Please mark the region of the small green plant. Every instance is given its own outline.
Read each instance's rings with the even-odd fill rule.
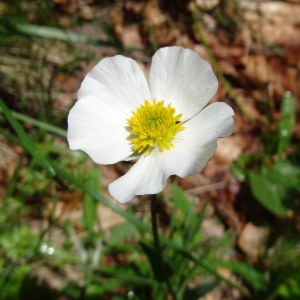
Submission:
[[[275,132],[270,131],[266,133],[268,142],[265,146],[265,151],[257,154],[255,157],[245,154],[241,155],[231,169],[234,175],[241,181],[249,180],[252,193],[258,202],[263,205],[266,209],[275,214],[285,214],[290,210],[295,209],[299,204],[297,199],[297,195],[300,191],[300,165],[296,156],[284,154],[289,147],[294,152],[290,143],[295,122],[295,106],[294,99],[290,92],[286,92],[282,101],[280,113],[281,117],[279,123]]]

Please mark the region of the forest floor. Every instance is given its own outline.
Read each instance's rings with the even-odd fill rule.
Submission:
[[[210,63],[219,80],[219,87],[211,102],[222,101],[233,107],[235,128],[232,137],[218,140],[218,149],[201,173],[182,178],[171,176],[166,187],[159,196],[158,211],[160,225],[164,234],[169,236],[173,210],[172,199],[183,192],[184,201],[193,203],[195,211],[200,215],[205,205],[204,219],[198,229],[204,250],[213,248],[209,263],[218,252],[219,261],[214,265],[216,272],[248,292],[248,296],[224,282],[209,291],[202,299],[300,299],[300,201],[300,1],[226,0],[150,1],[134,0],[114,1],[94,0],[8,1],[0,0],[0,97],[12,113],[13,119],[19,121],[26,133],[18,132],[1,105],[0,110],[0,251],[0,299],[23,299],[38,287],[37,299],[121,299],[131,289],[136,290],[137,299],[145,299],[150,282],[138,283],[123,280],[115,270],[135,263],[144,267],[145,255],[137,247],[137,232],[123,215],[103,202],[97,204],[87,190],[76,179],[98,192],[122,209],[131,211],[140,221],[150,222],[149,195],[136,197],[127,205],[117,205],[108,192],[108,185],[127,172],[134,162],[123,162],[113,165],[95,165],[84,153],[69,151],[66,136],[68,112],[77,100],[77,92],[84,77],[102,58],[119,54],[135,59],[148,79],[152,56],[158,48],[169,46],[180,46],[194,50],[200,57]],[[67,190],[42,168],[43,164],[26,145],[28,135],[42,156],[55,162],[60,169],[73,175],[74,180],[60,172],[61,177],[71,183]],[[191,289],[202,282],[204,277],[216,275],[205,268],[187,282]],[[95,268],[101,260],[101,268],[91,272],[90,261]],[[137,274],[149,274],[141,268]],[[86,280],[88,275],[91,280],[89,286]]]

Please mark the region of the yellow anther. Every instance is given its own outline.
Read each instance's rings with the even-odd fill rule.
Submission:
[[[171,142],[174,138],[179,130],[184,130],[183,123],[179,121],[182,116],[182,114],[175,116],[175,109],[171,107],[170,103],[166,108],[164,105],[164,101],[157,102],[154,100],[152,105],[147,99],[143,102],[145,103],[140,105],[135,112],[132,112],[132,117],[126,121],[130,124],[126,127],[134,137],[130,140],[133,144],[133,150],[139,153],[145,152],[145,156],[150,154],[151,150],[158,146],[162,151],[167,150],[174,146]]]

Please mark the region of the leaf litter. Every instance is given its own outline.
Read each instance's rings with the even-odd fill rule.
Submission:
[[[43,43],[32,43],[31,54],[18,45],[9,48],[0,64],[0,78],[6,78],[0,85],[0,95],[12,109],[36,116],[43,104],[39,102],[40,93],[32,91],[32,86],[39,84],[41,91],[50,91],[50,98],[54,116],[65,112],[76,100],[76,93],[85,74],[103,57],[117,54],[117,46],[125,54],[137,60],[145,74],[149,74],[152,53],[159,47],[174,45],[190,48],[212,64],[212,57],[206,52],[205,43],[209,46],[221,72],[236,95],[240,106],[232,98],[222,83],[212,101],[225,101],[233,107],[235,112],[235,131],[232,137],[220,142],[217,151],[201,174],[191,175],[184,179],[172,177],[169,183],[176,181],[187,194],[192,191],[198,202],[203,203],[209,196],[214,216],[222,221],[222,225],[209,215],[202,226],[203,234],[208,237],[221,236],[224,231],[224,226],[237,233],[236,248],[241,252],[239,257],[234,259],[244,261],[249,256],[254,264],[260,265],[260,259],[266,252],[266,241],[270,233],[269,228],[255,217],[255,209],[260,210],[259,204],[255,204],[255,208],[250,214],[245,208],[255,201],[249,190],[249,186],[234,176],[230,170],[231,166],[244,153],[254,157],[256,153],[262,153],[266,146],[260,135],[277,128],[280,118],[280,104],[287,90],[295,97],[296,109],[296,119],[293,131],[293,143],[299,150],[300,142],[299,128],[300,124],[299,113],[300,84],[299,74],[300,46],[299,24],[300,1],[210,1],[208,6],[205,1],[169,2],[124,0],[113,5],[107,1],[98,1],[54,0],[54,10],[60,23],[69,26],[68,30],[85,35],[113,41],[116,46],[83,45],[79,43],[68,45],[58,41],[53,44],[45,39]],[[69,220],[73,223],[78,234],[84,234],[81,217],[83,210],[82,195],[78,193],[60,192],[53,218],[65,215],[55,226],[61,227]],[[2,201],[9,184],[7,178],[12,176],[23,154],[19,147],[1,136],[0,195]],[[102,193],[109,198],[107,188],[109,183],[125,173],[131,162],[114,166],[101,166]],[[98,215],[100,223],[94,227],[108,233],[124,220],[106,208],[98,206]],[[49,219],[54,208],[49,199],[49,205],[41,206],[41,218]],[[141,207],[138,201],[133,200],[133,209],[138,215],[149,214],[148,207]],[[225,299],[220,291],[225,287],[218,287],[214,293],[214,299]],[[82,19],[82,26],[71,26],[74,18]],[[299,231],[299,214],[295,211],[295,229]],[[50,193],[50,200],[58,186],[52,185],[46,193]],[[33,195],[28,201],[38,206],[39,198]],[[47,269],[39,279],[48,281],[50,276],[44,276],[51,269]],[[289,157],[291,150],[288,146],[283,152],[284,157]],[[26,15],[30,22],[35,23],[36,15]],[[241,106],[245,109],[253,121],[249,120],[241,110]],[[25,68],[31,70],[31,80],[26,77]],[[18,101],[21,93],[29,105]],[[270,157],[274,162],[279,159],[274,152]],[[203,35],[202,39],[195,27],[200,26]],[[72,53],[77,51],[82,52],[81,56],[75,57]],[[167,186],[162,195],[168,197],[169,191]],[[191,12],[197,16],[197,22],[193,22]],[[167,208],[161,208],[167,215],[171,213]],[[290,219],[292,214],[288,213],[283,218]],[[27,178],[20,178],[20,182],[26,183]],[[240,299],[238,294],[229,299]],[[252,163],[250,168],[257,168],[256,164]],[[54,280],[51,285],[54,290],[56,285]],[[74,60],[74,67],[68,67]],[[248,166],[248,161],[240,164]],[[169,224],[165,223],[165,232]],[[30,222],[34,222],[34,214]],[[99,19],[102,25],[99,29]],[[34,129],[29,125],[29,131]],[[30,59],[33,54],[35,60]]]

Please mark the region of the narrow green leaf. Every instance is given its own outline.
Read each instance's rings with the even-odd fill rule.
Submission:
[[[247,176],[247,172],[236,163],[235,163],[231,165],[230,169],[232,173],[239,181],[244,182],[246,180]]]
[[[12,195],[18,181],[18,177],[22,167],[22,165],[20,162],[15,169],[12,176],[9,179],[7,191],[5,197],[6,199],[10,197]]]
[[[167,278],[165,278],[165,276],[169,277],[172,276],[173,272],[170,266],[165,262],[164,261],[165,266],[159,264],[160,258],[158,254],[153,247],[150,246],[140,241],[140,245],[142,249],[147,256],[149,260],[152,270],[157,281],[161,282],[165,282]]]
[[[199,231],[199,229],[205,217],[206,209],[208,202],[209,201],[206,201],[203,206],[202,211],[198,214],[194,216],[196,216],[190,226],[186,227],[185,231],[186,231],[184,244],[189,245]]]
[[[154,49],[148,48],[140,48],[128,46],[124,46],[118,43],[114,42],[110,39],[107,41],[102,40],[89,36],[73,32],[65,31],[67,30],[52,27],[36,25],[14,21],[9,23],[8,26],[4,26],[3,28],[0,28],[0,35],[2,30],[4,37],[8,36],[19,35],[36,36],[44,38],[61,40],[68,42],[74,42],[97,45],[110,46],[117,48],[121,50],[136,51],[151,51]]]
[[[120,243],[121,240],[127,239],[133,236],[136,230],[132,223],[126,222],[127,223],[123,223],[115,227],[110,234],[109,238],[107,242],[107,243],[109,246],[114,245]]]
[[[218,286],[220,282],[219,280],[216,280],[214,281],[202,284],[193,289],[190,289],[186,288],[183,295],[183,300],[197,300],[212,290],[217,286]]]
[[[283,160],[278,160],[274,165],[272,171],[272,179],[276,182],[280,183],[286,188],[287,192],[291,191],[291,189],[295,189],[300,190],[300,165],[294,162],[285,159]]]
[[[118,44],[118,42],[114,34],[109,25],[100,19],[96,19],[95,21],[99,26],[105,34],[108,40],[109,41],[114,44]]]
[[[181,189],[175,184],[173,184],[169,187],[174,203],[175,206],[180,209],[183,214],[183,215],[185,218],[188,214],[190,207],[190,203],[188,199],[186,197],[182,189]]]
[[[21,114],[11,110],[11,112],[13,116],[16,119],[20,121],[23,121],[27,123],[38,127],[49,132],[56,134],[60,136],[65,137],[67,136],[66,130],[64,130],[55,126],[52,125],[35,119],[27,116],[23,114]],[[1,107],[0,108],[0,113],[3,113],[3,111]]]
[[[151,228],[142,222],[138,219],[131,213],[125,210],[119,206],[115,204],[110,200],[106,198],[91,188],[87,186],[79,180],[63,170],[59,167],[53,162],[52,161],[52,165],[55,170],[60,176],[66,180],[67,180],[72,183],[86,193],[87,193],[93,198],[97,201],[103,204],[115,212],[122,216],[137,227],[139,230],[147,232],[152,233],[152,232]]]
[[[46,158],[38,151],[33,142],[28,136],[20,124],[13,115],[10,110],[4,103],[1,98],[0,100],[0,107],[2,110],[4,114],[15,130],[21,139],[26,149],[38,162],[45,169],[48,174],[52,178],[56,176],[56,173]]]
[[[169,240],[164,236],[160,236],[160,240],[164,245],[168,246],[172,249],[173,249],[183,256],[192,261],[196,264],[194,265],[197,266],[201,267],[209,273],[225,283],[229,286],[238,290],[243,294],[246,295],[250,295],[247,291],[240,287],[236,284],[225,278],[217,272],[217,268],[204,259],[195,257],[190,251],[182,247],[179,247],[171,241]]]
[[[293,129],[295,122],[296,111],[295,108],[294,99],[291,94],[290,92],[286,92],[282,100],[281,107],[281,119],[278,126],[278,135],[279,139],[278,148],[278,153],[281,154],[286,148],[289,145],[292,134]]]
[[[84,199],[84,207],[83,222],[84,226],[88,231],[92,231],[97,215],[97,206],[98,202],[95,201],[89,194],[85,194]],[[93,166],[89,171],[88,176],[87,174],[88,178],[86,184],[93,189],[98,192],[102,191],[101,190],[101,176],[99,168],[95,166]]]
[[[25,149],[25,147],[23,143],[17,138],[13,135],[9,133],[5,130],[0,127],[0,134],[1,134],[8,140],[13,143],[17,145],[19,145]]]
[[[74,152],[68,148],[60,146],[57,145],[52,142],[54,141],[46,141],[48,142],[39,143],[35,143],[35,145],[39,152],[45,156],[46,156],[51,153],[54,154],[64,155],[68,157],[69,157],[74,154]],[[81,153],[83,154],[82,156],[83,158],[85,154],[82,152],[80,152],[81,155]]]
[[[223,261],[225,262],[221,262],[221,266],[223,266],[227,268],[235,273],[239,275],[247,282],[256,290],[264,290],[266,287],[266,278],[264,273],[256,269],[251,265],[249,264],[236,261]]]
[[[250,175],[250,183],[252,192],[258,202],[271,212],[277,214],[283,214],[287,212],[287,209],[283,204],[280,197],[279,197],[276,184],[272,184],[266,177],[260,174],[251,172]]]
[[[217,250],[221,247],[225,250],[228,249],[235,239],[236,237],[235,233],[234,235],[230,230],[227,230],[221,237],[217,239],[208,247],[207,246],[204,252],[200,257],[201,260],[203,261],[207,261],[211,258],[213,257],[214,259],[215,262],[217,258],[221,257],[220,253],[221,252]],[[200,247],[204,246],[201,243]],[[218,255],[215,253],[218,252]]]
[[[23,34],[39,36],[45,38],[50,38],[55,39],[72,42],[88,43],[97,44],[109,45],[111,44],[106,42],[95,38],[84,35],[66,31],[58,28],[28,24],[24,23],[16,23],[15,22],[14,27],[18,32]]]
[[[146,278],[141,276],[137,277],[133,271],[126,268],[127,269],[122,268],[112,267],[103,265],[101,266],[96,268],[95,270],[100,272],[107,276],[120,279],[121,280],[125,282],[128,282],[136,284],[145,285],[152,285],[156,283],[155,279],[150,278]]]
[[[265,166],[261,167],[261,173],[270,183],[273,188],[276,192],[277,196],[280,200],[283,205],[286,209],[294,209],[298,203],[296,201],[297,197],[296,195],[298,190],[300,190],[300,166],[296,162],[292,162],[286,159],[280,159],[273,164],[272,169]]]

